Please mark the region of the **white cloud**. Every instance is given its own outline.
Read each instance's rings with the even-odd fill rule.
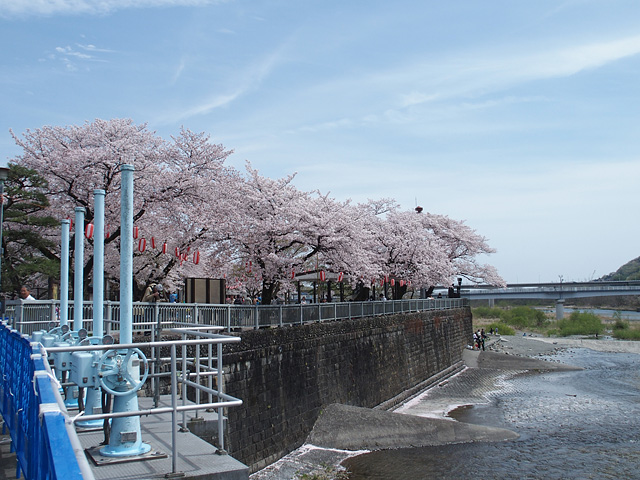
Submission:
[[[118,10],[137,8],[200,6],[212,5],[226,3],[226,0],[32,0],[28,1],[22,0],[0,0],[0,17],[48,16],[57,15],[69,15],[86,14],[93,15],[108,14]]]
[[[68,71],[77,71],[78,69],[75,62],[105,62],[106,60],[99,58],[96,54],[111,52],[111,50],[97,48],[93,45],[85,45],[75,44],[83,51],[79,51],[71,46],[55,47],[55,53],[49,54],[48,58],[53,61],[60,60]]]
[[[66,56],[70,56],[82,59],[89,59],[93,58],[91,55],[85,54],[78,52],[74,51],[71,47],[68,46],[64,47],[56,47],[55,51],[59,53]]]

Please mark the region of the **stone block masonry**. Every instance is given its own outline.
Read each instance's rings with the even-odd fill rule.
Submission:
[[[302,445],[310,432],[324,405],[335,403],[372,408],[414,387],[461,361],[463,351],[472,335],[472,319],[469,307],[451,310],[434,311],[338,321],[241,332],[242,343],[225,345],[224,359],[225,371],[225,392],[244,401],[242,406],[228,409],[228,432],[226,445],[231,455],[249,466],[251,473],[261,469]]]

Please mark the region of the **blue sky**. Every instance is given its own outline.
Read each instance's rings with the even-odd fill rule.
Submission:
[[[640,255],[640,192],[640,9],[636,0],[500,1],[368,1],[46,0],[0,0],[0,156],[5,161],[20,152],[9,135],[48,125],[73,125],[99,118],[132,118],[167,139],[182,127],[211,134],[213,140],[235,151],[229,163],[242,169],[246,159],[264,175],[276,178],[298,171],[294,184],[302,190],[318,189],[341,200],[393,197],[407,210],[419,204],[429,211],[465,221],[499,251],[485,260],[496,266],[507,282],[581,281],[601,277]]]

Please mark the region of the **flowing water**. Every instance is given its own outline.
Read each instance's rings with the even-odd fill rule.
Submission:
[[[504,388],[491,394],[487,404],[459,408],[450,414],[459,421],[511,429],[520,435],[519,439],[507,442],[463,444],[373,452],[348,459],[343,462],[350,472],[349,480],[377,479],[570,479],[640,479],[640,355],[634,354],[597,352],[585,349],[573,349],[553,356],[554,360],[585,368],[579,371],[517,374],[507,379]]]

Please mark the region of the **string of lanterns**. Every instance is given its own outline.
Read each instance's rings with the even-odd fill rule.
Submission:
[[[142,237],[139,238],[139,226],[133,226],[133,236],[134,240],[138,240],[138,249],[141,254],[146,250],[147,242],[146,238]],[[189,260],[190,247],[187,247],[186,251],[180,251],[179,247],[175,247],[174,252],[175,256],[180,260],[180,266],[184,262]],[[386,282],[393,288],[396,282],[395,278],[390,278],[386,275],[378,281],[382,287]],[[92,239],[94,232],[94,224],[88,223],[85,228],[85,238]],[[200,261],[200,251],[195,251],[192,255],[192,260],[195,265],[198,265]],[[166,254],[168,250],[167,242],[165,240],[159,248],[162,254]],[[398,282],[400,287],[411,286],[411,281],[399,280]],[[252,273],[252,261],[245,262],[245,267],[248,273]],[[326,281],[326,271],[322,270],[318,274],[320,281]],[[155,250],[159,245],[156,241],[155,237],[151,237],[151,248]],[[337,278],[338,282],[342,282],[344,278],[344,272],[339,272]],[[294,269],[291,272],[291,280],[295,279],[296,273]],[[105,228],[105,237],[109,236],[108,230]],[[370,283],[373,285],[377,282],[373,278]],[[72,219],[70,219],[70,230],[72,225]]]
[[[180,265],[191,258],[194,264],[198,265],[200,261],[200,252],[195,250],[191,256],[190,255],[191,247],[187,247],[186,251],[181,251],[179,247],[175,247],[174,252],[175,256],[180,260]],[[138,250],[141,254],[146,250],[147,244],[146,238],[140,237],[138,225],[133,227],[133,239],[138,241]],[[166,254],[168,250],[168,246],[166,241],[161,245],[156,241],[155,237],[151,237],[151,249],[159,249],[162,254]],[[94,230],[94,226],[92,223],[88,223],[85,228],[85,237],[89,239],[93,238]],[[109,234],[107,229],[105,229],[105,237],[108,238]],[[70,224],[70,230],[71,228],[71,222]]]

